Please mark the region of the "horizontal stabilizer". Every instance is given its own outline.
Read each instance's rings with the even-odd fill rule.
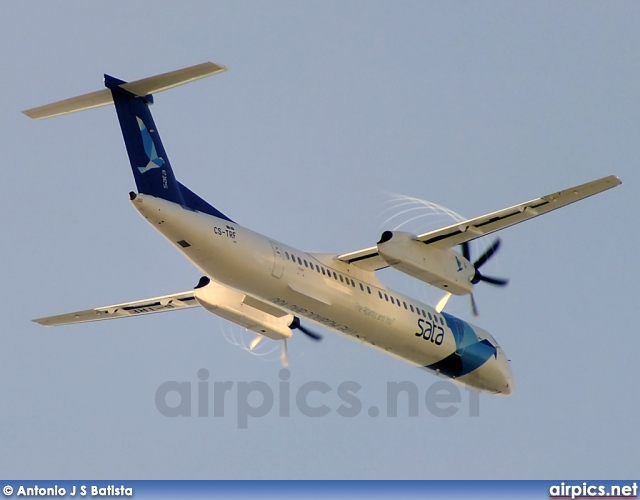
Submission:
[[[134,95],[143,96],[169,89],[195,80],[221,72],[226,71],[226,67],[210,62],[201,64],[122,84],[121,88]],[[23,111],[25,115],[33,119],[41,119],[102,106],[113,103],[112,93],[109,88],[71,98]]]
[[[179,293],[131,302],[102,307],[59,315],[36,319],[32,321],[45,326],[55,326],[126,317],[136,316],[182,309],[201,306],[196,299],[193,291]]]

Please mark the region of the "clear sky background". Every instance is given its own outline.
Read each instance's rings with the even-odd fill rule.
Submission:
[[[0,189],[3,272],[0,383],[0,476],[7,478],[560,478],[629,478],[637,476],[639,440],[637,291],[640,39],[640,5],[636,2],[90,2],[40,2],[2,2],[0,9],[2,183]],[[239,430],[233,397],[224,417],[168,418],[157,412],[154,393],[165,380],[197,383],[197,370],[207,368],[213,381],[264,381],[277,391],[280,366],[276,353],[257,358],[224,338],[251,339],[203,309],[48,330],[29,321],[33,318],[186,290],[195,286],[200,274],[138,216],[126,196],[135,186],[112,106],[40,122],[29,121],[20,110],[102,88],[103,72],[129,81],[209,60],[226,65],[230,71],[156,96],[155,119],[178,178],[240,224],[302,249],[341,253],[373,245],[384,228],[391,192],[430,200],[472,217],[610,174],[622,177],[622,187],[502,232],[503,249],[483,271],[512,279],[506,290],[480,285],[475,295],[482,314],[475,322],[496,336],[512,361],[516,390],[511,397],[480,396],[480,416],[469,417],[469,395],[463,390],[459,413],[449,418],[435,417],[421,401],[419,417],[409,417],[401,403],[399,417],[370,417],[365,408],[383,405],[388,381],[411,381],[424,393],[437,377],[329,331],[319,345],[297,335],[289,344],[292,392],[307,381],[325,381],[334,391],[311,402],[339,407],[335,389],[343,380],[359,382],[363,411],[356,417],[309,418],[294,409],[287,419],[274,410]],[[384,272],[383,281],[415,296],[434,301],[440,297],[394,272]],[[468,300],[451,301],[448,311],[469,319]]]

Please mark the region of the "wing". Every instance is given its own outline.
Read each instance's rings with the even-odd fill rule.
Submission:
[[[54,326],[118,318],[142,315],[176,310],[201,306],[196,299],[193,291],[179,293],[131,302],[102,307],[53,316],[35,319],[33,321],[45,326]]]
[[[443,248],[450,248],[460,244],[489,234],[570,204],[614,187],[622,183],[616,176],[608,176],[597,180],[538,198],[533,200],[440,229],[419,235],[416,239],[430,245],[434,245]],[[389,266],[378,253],[377,247],[372,247],[338,256],[339,260],[355,265],[369,271],[375,271]]]

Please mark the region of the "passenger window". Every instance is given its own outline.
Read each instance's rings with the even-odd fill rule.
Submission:
[[[408,308],[407,305],[405,301],[403,301],[403,305],[405,310],[409,309]]]
[[[395,304],[393,296],[389,296],[390,298],[390,302],[393,304]]]
[[[321,272],[320,268],[316,263],[316,269],[319,274]]]
[[[366,287],[369,294],[371,294],[372,293],[370,287],[368,286]]]
[[[353,279],[351,279],[351,283],[352,287],[354,287],[355,289],[356,285]]]
[[[383,298],[382,294],[379,290],[378,292],[380,300],[381,299]]]
[[[359,284],[361,291],[364,291],[364,287],[362,283],[359,283]]]
[[[335,280],[338,280],[338,277],[336,273],[335,272],[334,270],[333,275]]]
[[[302,265],[302,261],[301,261],[300,257],[297,257],[297,262],[298,260],[299,265]]]
[[[426,318],[426,315],[424,310],[421,310],[422,314],[422,316]]]
[[[288,252],[285,251],[285,255],[288,260],[290,259],[290,257],[288,253]]]
[[[339,275],[339,278],[342,283],[344,283],[343,276],[341,275]]]
[[[414,312],[414,308],[412,304],[410,304],[410,308],[411,312]]]
[[[432,320],[432,317],[430,312],[429,311],[428,316],[429,320]]]
[[[324,276],[325,274],[325,269],[323,268],[321,268],[321,271]]]
[[[389,298],[385,292],[384,296],[386,301],[389,301]]]

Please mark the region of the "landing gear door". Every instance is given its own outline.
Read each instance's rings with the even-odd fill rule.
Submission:
[[[274,263],[272,271],[272,275],[277,278],[281,278],[283,273],[284,265],[284,259],[283,252],[280,246],[272,241],[270,241],[274,254]]]

